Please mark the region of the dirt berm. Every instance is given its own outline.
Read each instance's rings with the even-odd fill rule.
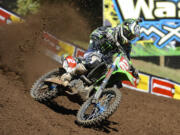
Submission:
[[[92,135],[96,134],[101,135],[107,134],[126,135],[180,135],[180,101],[178,101],[166,98],[138,92],[127,89],[122,89],[123,98],[119,108],[112,117],[101,126],[94,128],[83,128],[75,124],[77,110],[80,106],[76,103],[72,103],[68,98],[64,96],[56,98],[55,101],[47,105],[41,104],[35,101],[30,97],[29,90],[32,84],[39,76],[48,71],[59,66],[60,65],[44,55],[41,35],[43,31],[48,31],[59,38],[66,40],[73,40],[75,39],[88,41],[89,30],[87,21],[81,17],[79,13],[71,7],[59,5],[50,5],[42,8],[39,14],[28,17],[24,23],[20,24],[13,24],[0,28],[0,135],[81,135]]]

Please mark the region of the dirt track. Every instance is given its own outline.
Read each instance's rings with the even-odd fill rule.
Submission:
[[[88,39],[87,33],[89,33],[86,21],[82,18],[72,9],[65,7],[59,9],[58,5],[51,7],[54,11],[45,12],[35,16],[27,18],[27,22],[23,24],[18,24],[3,27],[0,31],[0,79],[0,135],[67,135],[74,134],[72,135],[86,134],[90,135],[99,134],[134,135],[132,134],[143,135],[180,135],[180,101],[173,100],[165,98],[138,92],[126,89],[122,90],[123,96],[122,102],[116,113],[100,127],[94,128],[82,128],[75,124],[76,114],[79,107],[78,103],[73,103],[65,96],[56,98],[55,101],[46,105],[38,103],[31,98],[29,93],[29,89],[33,82],[42,74],[59,65],[50,59],[43,55],[43,48],[41,45],[41,36],[39,36],[43,30],[47,30],[58,37],[66,40],[71,39]],[[81,23],[81,27],[75,27],[73,26]],[[63,23],[67,19],[69,23]],[[69,12],[63,13],[64,9]],[[47,7],[41,10],[46,11]],[[74,24],[70,23],[73,19]],[[68,31],[64,28],[69,28]],[[63,12],[59,12],[60,9]]]

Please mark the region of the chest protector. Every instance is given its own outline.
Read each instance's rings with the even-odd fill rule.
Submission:
[[[116,32],[114,28],[106,26],[100,26],[102,27],[98,27],[96,30],[95,29],[92,33],[90,37],[97,42],[93,48],[96,48],[101,51],[101,53],[105,54],[110,51],[114,49],[115,49],[116,46],[115,45],[116,40],[115,37],[115,32]]]

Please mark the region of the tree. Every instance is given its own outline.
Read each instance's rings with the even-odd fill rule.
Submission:
[[[17,0],[17,8],[16,13],[18,13],[20,15],[24,16],[30,13],[35,13],[39,10],[38,9],[40,6],[39,0],[34,1],[36,0]]]

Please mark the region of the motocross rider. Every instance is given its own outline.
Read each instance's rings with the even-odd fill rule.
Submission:
[[[86,72],[92,69],[102,62],[103,60],[107,63],[111,63],[112,61],[112,55],[119,49],[124,53],[126,54],[128,59],[130,60],[131,44],[131,40],[135,39],[135,38],[140,36],[140,29],[139,22],[143,21],[140,19],[128,19],[123,22],[123,23],[118,25],[115,27],[111,27],[103,26],[99,27],[92,32],[90,36],[90,41],[88,49],[85,53],[84,56],[85,61],[84,64],[80,63],[77,66],[76,71],[69,73],[64,74],[61,78],[65,83],[63,84],[67,85],[71,79],[73,74],[77,71],[79,71],[82,73]],[[139,78],[138,74],[138,70],[135,69],[130,62],[131,66],[131,70],[134,77]]]

